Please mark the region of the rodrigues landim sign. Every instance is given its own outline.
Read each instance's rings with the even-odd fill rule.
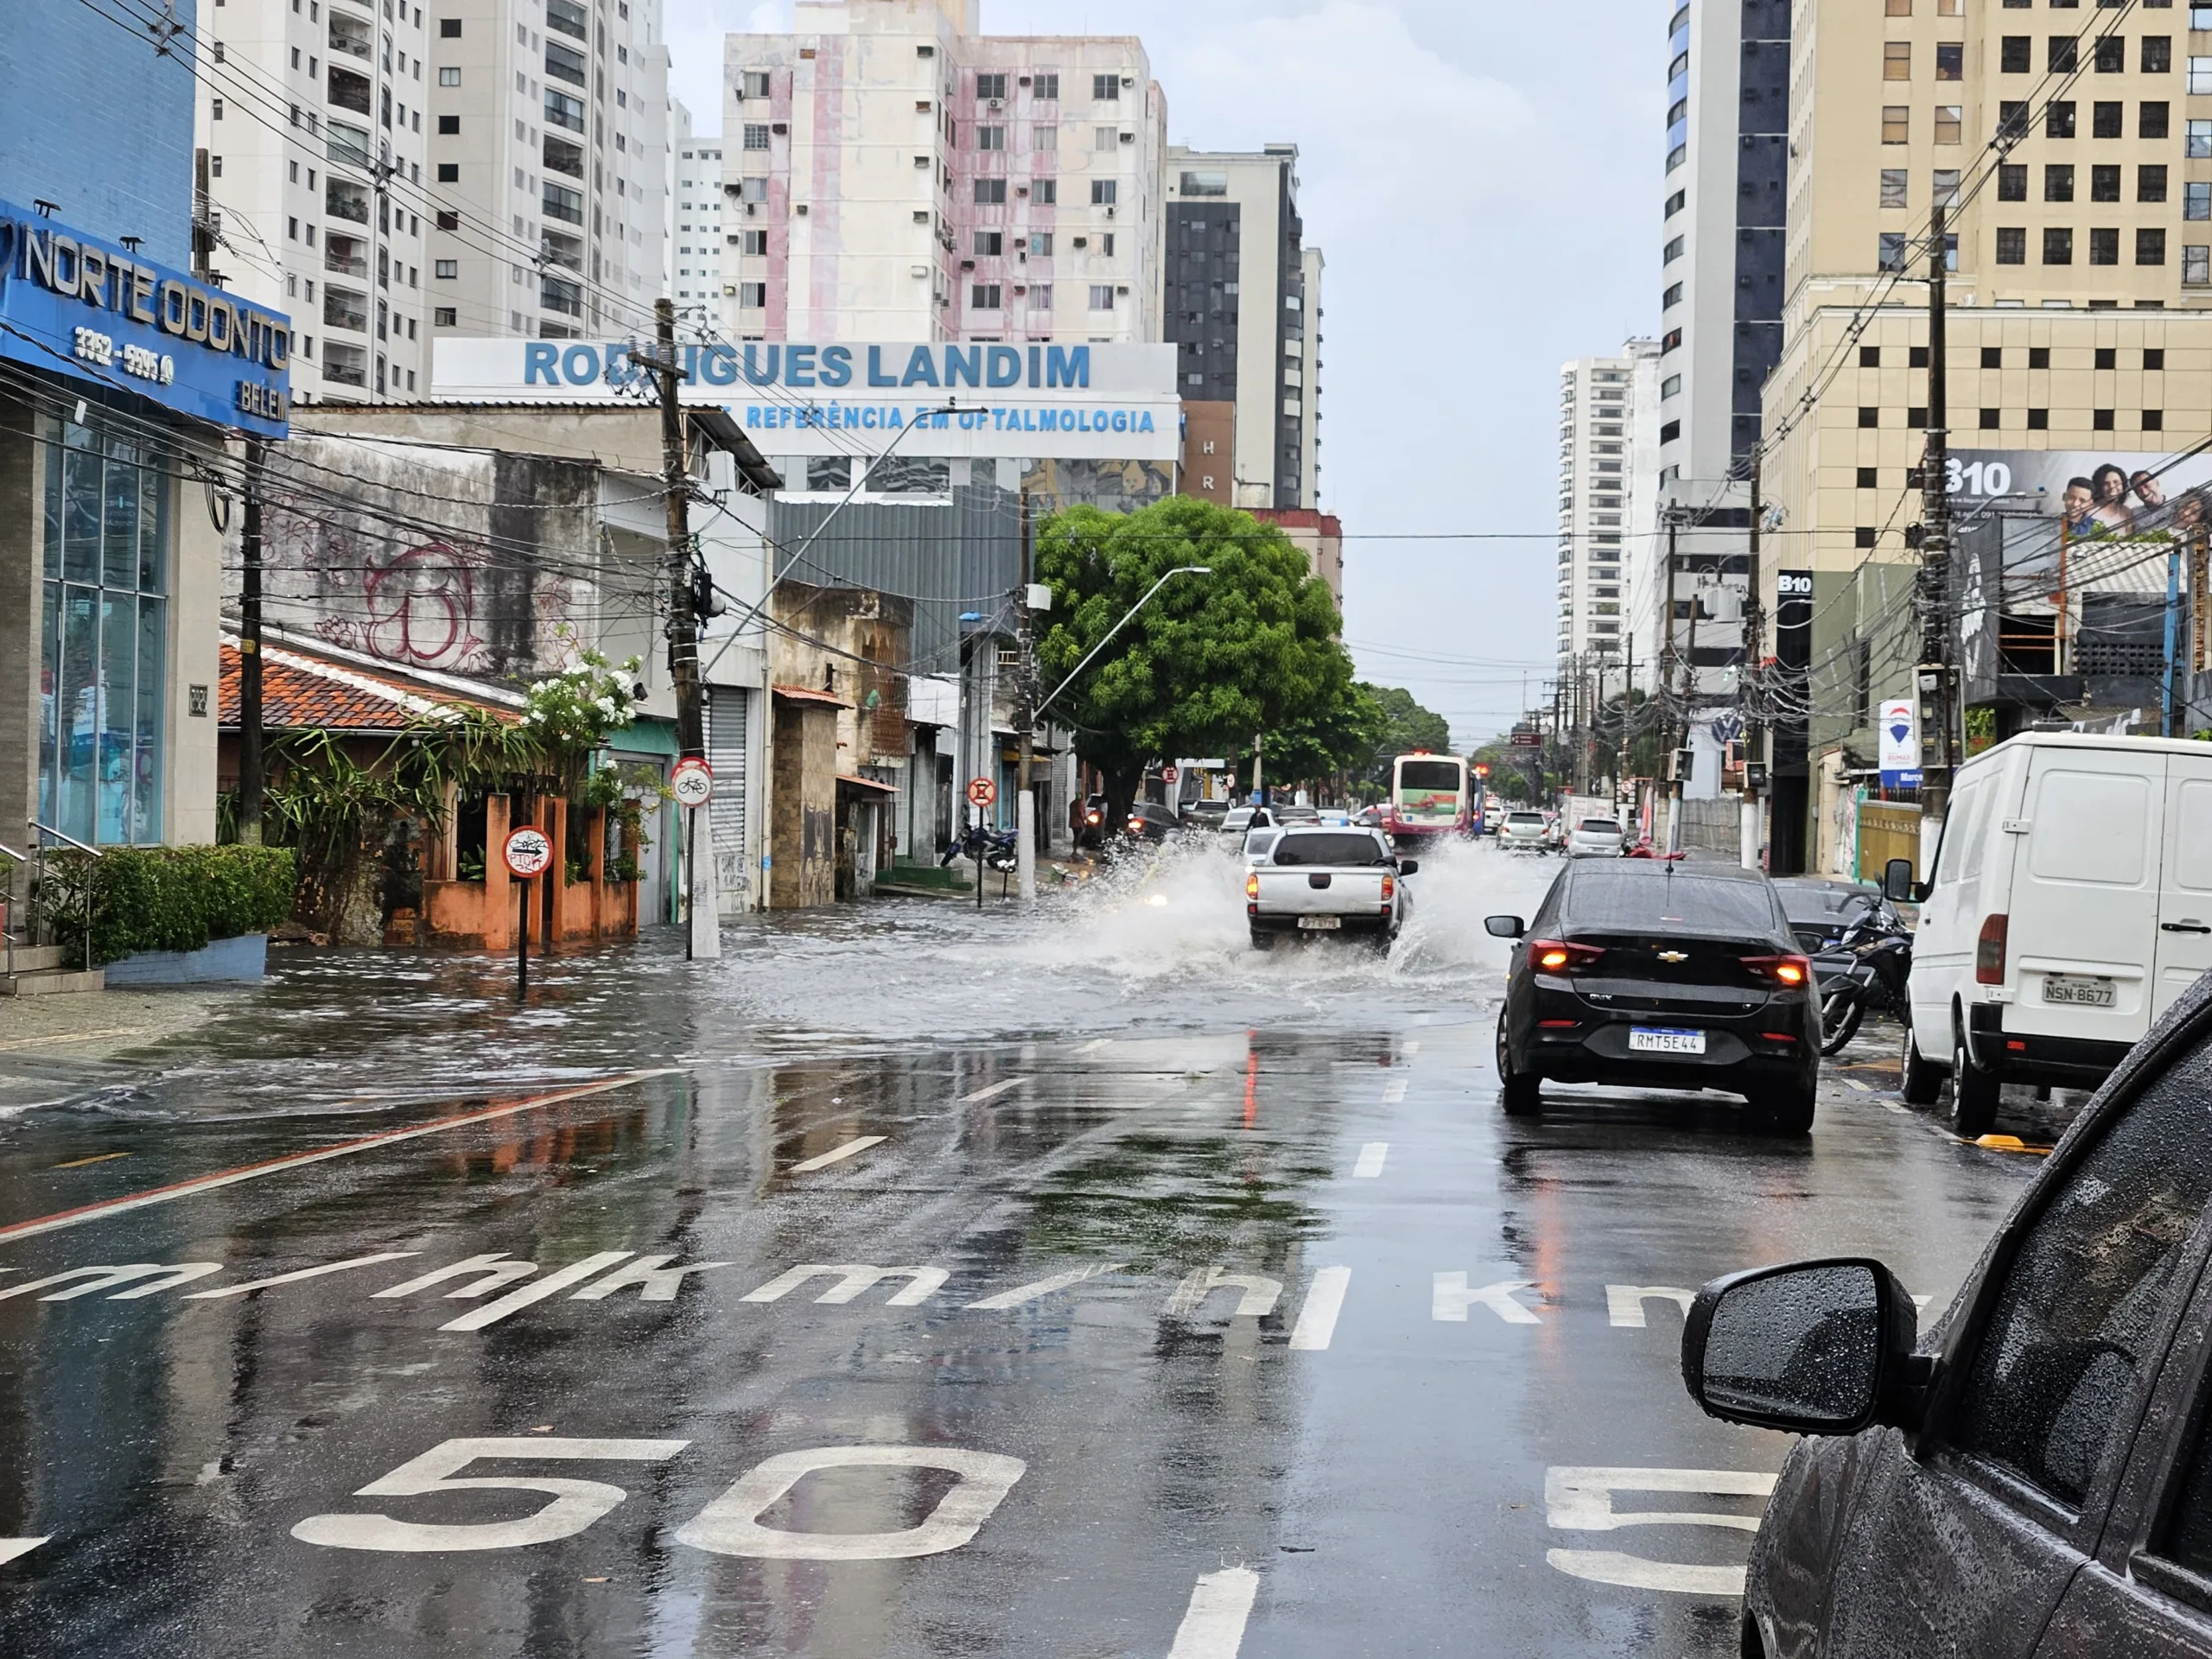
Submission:
[[[288,430],[291,328],[287,316],[257,308],[112,245],[0,200],[0,358],[130,391],[182,414],[261,436],[283,439]]]
[[[1175,460],[1181,445],[1174,345],[1043,342],[827,343],[748,341],[678,346],[683,400],[724,408],[760,448],[771,455],[848,454],[884,447],[906,429],[922,428],[899,444],[902,455]],[[433,396],[466,402],[632,403],[650,393],[639,343],[439,338],[434,347]]]

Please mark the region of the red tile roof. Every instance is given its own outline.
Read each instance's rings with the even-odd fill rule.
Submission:
[[[266,730],[319,729],[337,732],[394,733],[413,727],[421,717],[445,702],[486,709],[511,721],[518,717],[514,709],[441,690],[431,691],[348,665],[342,666],[264,643],[263,656],[263,723]],[[237,644],[226,637],[220,645],[219,727],[235,730],[240,722],[240,655]]]
[[[778,683],[772,686],[773,695],[788,701],[816,703],[840,709],[850,709],[853,705],[830,693],[804,686]]]

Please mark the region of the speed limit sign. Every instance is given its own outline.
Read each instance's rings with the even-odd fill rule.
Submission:
[[[988,777],[979,776],[970,780],[966,788],[966,798],[970,804],[979,807],[993,805],[997,798],[997,786],[995,781]]]
[[[687,757],[677,763],[671,774],[671,787],[673,797],[678,806],[695,808],[707,804],[712,796],[714,785],[711,769],[704,760],[696,757]]]
[[[507,836],[504,848],[505,861],[512,874],[518,879],[530,880],[543,873],[551,862],[552,849],[550,839],[543,830],[531,824],[515,827]]]

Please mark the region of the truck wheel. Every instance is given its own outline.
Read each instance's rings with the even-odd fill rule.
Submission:
[[[1516,1071],[1512,1065],[1504,1013],[1501,1009],[1497,1041],[1497,1064],[1500,1084],[1499,1102],[1507,1116],[1525,1116],[1532,1114],[1541,1106],[1540,1078],[1533,1075]]]
[[[1266,953],[1274,948],[1275,938],[1273,933],[1255,928],[1250,931],[1250,940],[1253,950]]]
[[[1996,1077],[1974,1065],[1962,1033],[1955,1035],[1951,1078],[1952,1095],[1948,1122],[1951,1131],[1963,1139],[1973,1140],[1989,1132],[1993,1124],[2001,1090]]]
[[[1906,1104],[1921,1107],[1933,1106],[1938,1100],[1942,1077],[1937,1068],[1917,1051],[1908,1017],[1904,1037],[1901,1071],[1900,1096]]]

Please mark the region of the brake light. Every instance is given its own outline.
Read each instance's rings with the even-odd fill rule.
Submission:
[[[1141,817],[1133,816],[1127,821],[1126,829],[1134,833],[1141,833],[1145,827],[1145,821]]]
[[[1387,873],[1382,875],[1381,884],[1381,898],[1383,902],[1388,903],[1393,899],[1395,893],[1395,876]]]
[[[1532,942],[1529,948],[1534,960],[1540,969],[1552,972],[1573,972],[1592,964],[1605,953],[1602,948],[1566,941],[1539,940]]]
[[[1985,918],[1978,937],[1975,960],[1975,980],[1978,984],[2000,985],[2004,982],[2009,918],[2005,913],[1996,913]]]
[[[1260,879],[1256,872],[1248,873],[1245,889],[1249,900],[1256,900],[1260,894]]]
[[[1808,958],[1795,954],[1745,957],[1741,959],[1741,966],[1755,976],[1792,988],[1808,983],[1812,975]]]

